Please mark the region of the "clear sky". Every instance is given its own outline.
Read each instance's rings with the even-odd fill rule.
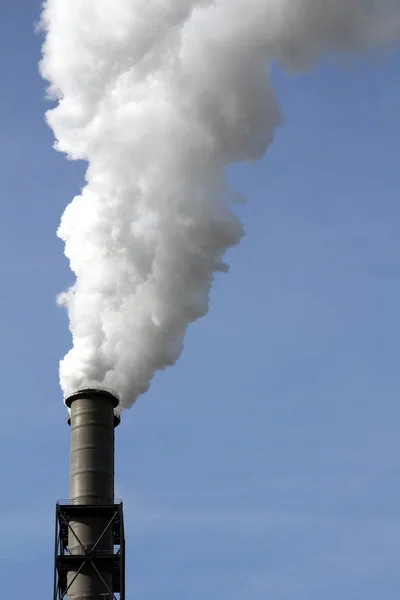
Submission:
[[[127,597],[143,600],[248,600],[372,600],[397,597],[400,584],[399,372],[400,228],[398,148],[400,55],[376,65],[357,63],[345,70],[327,62],[310,75],[289,77],[275,71],[273,78],[287,120],[264,162],[230,170],[231,183],[249,198],[238,210],[248,233],[242,245],[229,253],[230,274],[218,276],[212,293],[210,314],[190,329],[180,364],[156,377],[149,393],[125,414],[117,435],[116,493],[125,500],[127,548]],[[72,281],[56,230],[63,208],[82,186],[84,166],[72,163],[52,150],[52,135],[44,123],[44,86],[37,73],[41,42],[32,29],[40,8],[39,0],[2,0],[0,23],[0,172],[2,187],[0,210],[2,426],[0,440],[0,578],[3,597],[40,599],[52,597],[55,501],[68,495],[68,427],[58,383],[58,362],[70,345],[66,314],[55,305],[55,295]]]

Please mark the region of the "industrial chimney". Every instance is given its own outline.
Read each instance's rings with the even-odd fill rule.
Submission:
[[[86,388],[75,392],[66,398],[66,404],[70,410],[69,422],[71,429],[70,458],[70,500],[57,502],[56,513],[54,588],[54,600],[125,600],[125,560],[123,510],[122,502],[114,499],[114,429],[121,420],[116,410],[119,400],[115,392],[100,388]]]

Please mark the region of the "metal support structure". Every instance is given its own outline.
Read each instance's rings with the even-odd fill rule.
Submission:
[[[123,506],[122,502],[109,505],[86,505],[72,504],[68,501],[59,501],[56,506],[55,553],[54,584],[54,593],[53,600],[64,600],[78,576],[84,573],[91,578],[97,579],[98,583],[99,597],[87,596],[91,600],[125,600],[125,546],[123,512]],[[73,527],[74,522],[80,522],[87,515],[100,517],[106,524],[92,548],[87,548]],[[112,535],[113,549],[109,551],[100,549],[100,541],[108,534]],[[72,538],[81,547],[78,554],[75,547],[72,554],[69,546]],[[107,583],[102,573],[111,573],[111,586]],[[73,572],[72,578],[67,576]]]

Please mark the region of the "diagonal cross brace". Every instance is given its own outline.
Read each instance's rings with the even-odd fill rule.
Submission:
[[[110,520],[105,527],[103,531],[96,542],[91,551],[94,552],[97,546],[107,531],[110,527],[117,516],[119,511],[117,510],[111,518]]]
[[[63,600],[64,596],[65,597],[69,590],[72,585],[81,571],[86,562],[86,559],[84,559],[78,570],[75,574],[73,578],[68,585],[66,589],[62,594],[60,597],[60,600]]]
[[[110,527],[117,516],[119,511],[116,511],[113,515],[110,520],[104,528],[102,532],[98,538],[92,549],[89,552],[86,548],[82,543],[78,536],[64,516],[61,511],[60,515],[62,519],[67,526],[70,532],[71,532],[82,549],[84,554],[88,556],[92,552],[94,552],[97,546],[107,531]]]

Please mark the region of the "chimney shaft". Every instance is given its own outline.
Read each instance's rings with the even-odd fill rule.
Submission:
[[[70,423],[71,428],[70,447],[70,495],[71,503],[84,504],[112,504],[114,500],[114,414],[113,410],[116,405],[116,398],[108,392],[100,392],[96,390],[91,393],[85,390],[67,398],[67,405],[71,408]]]

